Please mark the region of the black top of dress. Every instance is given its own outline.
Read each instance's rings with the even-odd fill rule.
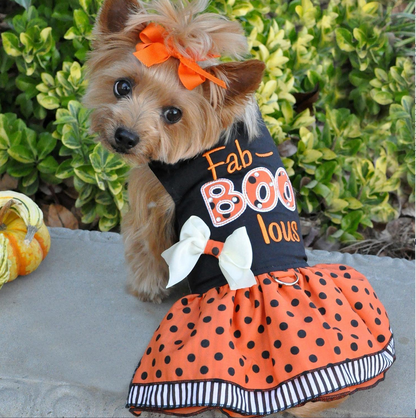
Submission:
[[[216,146],[192,159],[181,161],[173,165],[156,162],[150,162],[150,167],[175,202],[176,208],[175,227],[178,235],[184,223],[193,215],[200,217],[211,229],[211,239],[222,242],[237,228],[245,226],[251,242],[253,251],[252,271],[255,275],[292,268],[307,266],[306,258],[295,200],[294,192],[275,145],[263,121],[259,137],[249,142],[245,127],[242,123],[237,125],[234,139],[225,144],[221,138]],[[224,285],[226,281],[219,268],[217,258],[203,254],[188,278],[192,293],[203,293],[211,288]]]

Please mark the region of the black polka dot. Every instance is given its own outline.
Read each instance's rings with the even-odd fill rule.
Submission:
[[[171,332],[174,333],[178,331],[178,330],[177,326],[171,326],[170,329]]]
[[[183,372],[184,371],[180,368],[177,368],[175,371],[175,372],[178,377],[182,376]]]
[[[244,321],[246,324],[250,324],[252,322],[252,318],[250,317],[246,317],[245,316]]]
[[[313,321],[313,318],[309,316],[308,316],[304,318],[304,321],[307,323],[309,323]]]
[[[329,324],[327,322],[323,322],[323,324],[322,324],[324,329],[330,329],[331,328]]]
[[[310,355],[309,358],[310,361],[314,363],[317,362],[318,359],[317,359],[316,355]]]
[[[205,323],[209,323],[212,319],[212,318],[211,316],[207,316],[203,318],[203,322]]]
[[[177,340],[173,343],[176,345],[178,345],[182,344],[182,340]]]
[[[188,323],[187,326],[191,331],[195,326],[195,324],[193,323]]]
[[[339,266],[339,269],[341,270],[345,270],[348,269],[344,266]]]
[[[162,343],[159,348],[159,352],[163,351],[163,350],[165,347]]]
[[[241,336],[241,331],[237,330],[234,332],[234,337],[236,338],[240,338]]]
[[[215,354],[214,357],[215,360],[219,361],[223,359],[223,354],[219,352]]]
[[[205,339],[201,341],[201,345],[203,348],[207,348],[210,344],[209,340]]]
[[[334,287],[334,289],[337,293],[341,293],[341,291],[338,287]]]
[[[184,309],[183,307],[183,313],[187,314],[191,312],[191,309],[189,307],[185,307]]]
[[[247,289],[247,291],[245,291],[244,295],[248,300],[250,297],[250,293]]]
[[[216,330],[216,334],[220,335],[224,333],[224,328],[222,327],[217,327]]]
[[[257,300],[255,300],[255,308],[258,308],[260,306],[260,302]]]
[[[258,333],[263,333],[264,331],[265,330],[263,325],[260,325],[258,328]]]
[[[361,310],[363,307],[362,303],[360,302],[356,302],[354,306],[356,310]]]
[[[247,375],[245,375],[245,383],[247,384],[249,381],[249,379]]]
[[[272,283],[270,279],[267,278],[263,280],[263,283],[266,285],[270,285]]]
[[[341,321],[342,317],[341,319],[341,314],[340,316],[337,312],[337,314],[335,314],[335,318],[337,321]]]
[[[279,303],[278,301],[274,299],[275,300],[271,300],[270,304],[272,307],[276,307],[280,304]]]
[[[258,365],[253,365],[252,368],[253,372],[258,373],[259,373],[260,369]]]
[[[341,333],[337,333],[337,337],[339,341],[342,341],[343,339],[343,335]]]
[[[368,295],[370,295],[370,293],[368,289],[366,287],[365,289],[365,293]]]
[[[314,309],[315,307],[316,309],[316,305],[312,302],[311,303],[310,301],[309,306]]]
[[[374,308],[372,304],[370,303],[369,305],[372,310],[374,310]]]
[[[354,285],[355,286],[351,286],[353,287],[351,288],[353,292],[357,293],[359,291],[358,287]]]
[[[237,313],[240,309],[240,305],[238,303],[235,308],[235,312]]]
[[[202,366],[200,369],[200,373],[203,374],[207,374],[209,370],[207,366]]]
[[[356,351],[358,350],[358,345],[355,343],[353,343],[350,345],[351,349],[351,350]]]
[[[250,176],[248,179],[249,183],[254,184],[256,183],[256,178],[254,176]]]
[[[171,360],[170,356],[166,356],[164,360],[165,364],[169,364]]]
[[[216,256],[219,254],[219,248],[217,247],[213,247],[212,249],[212,253],[215,257]]]
[[[295,307],[299,305],[299,301],[298,299],[294,299],[291,301],[291,305],[294,307]]]
[[[167,316],[167,320],[171,320],[173,318],[173,314],[171,313],[170,312]]]
[[[289,373],[293,370],[293,368],[291,364],[286,364],[285,366],[285,370],[288,374]]]
[[[267,316],[266,319],[267,326],[268,325],[270,325],[272,321],[271,317]]]
[[[339,355],[341,352],[340,347],[336,346],[335,345],[334,350],[335,354]]]
[[[296,355],[298,354],[300,350],[299,349],[297,346],[292,346],[290,350],[291,354]]]
[[[338,276],[338,275],[334,273],[330,273],[331,277],[333,278],[337,278]]]
[[[239,361],[240,366],[243,367],[245,363],[244,364],[244,360],[240,358]]]
[[[290,317],[294,317],[295,316],[292,312],[288,311],[285,313]]]
[[[274,359],[272,357],[271,361],[272,359],[272,364],[274,367],[276,363]]]
[[[278,349],[279,348],[280,348],[282,344],[280,340],[276,340],[274,343],[274,347]]]
[[[358,327],[358,322],[356,320],[352,320],[351,323],[352,326],[354,327]]]
[[[344,276],[345,278],[350,279],[351,277],[352,276],[348,273],[345,273]]]
[[[162,334],[158,334],[155,340],[156,341],[158,341],[160,339],[161,335]]]
[[[370,348],[374,347],[373,346],[373,344],[371,340],[368,340],[367,342]]]
[[[148,376],[147,372],[143,372],[141,375],[141,379],[144,380],[146,380]]]
[[[344,305],[343,304],[342,300],[341,300],[337,298],[336,301],[336,303],[340,306]]]
[[[377,341],[381,343],[385,341],[385,339],[384,335],[380,335],[382,334],[378,335],[377,340]]]
[[[181,301],[182,305],[184,305],[184,306],[188,305],[188,299],[186,298],[182,298]]]
[[[196,358],[194,354],[189,354],[187,357],[188,361],[190,362],[194,362]]]
[[[234,376],[235,375],[235,371],[234,368],[230,367],[229,369],[228,367],[228,373],[230,376]]]
[[[156,376],[157,378],[161,378],[162,374],[161,370],[157,370],[156,372]]]
[[[380,316],[381,315],[381,311],[380,308],[377,308],[377,312]]]
[[[247,347],[250,349],[253,349],[255,345],[254,341],[250,341],[247,343]]]
[[[154,367],[156,363],[156,359],[153,359],[152,362],[152,367]]]
[[[326,313],[326,309],[322,307],[320,308],[318,308],[318,311],[322,314],[320,315],[325,315]]]
[[[320,338],[316,339],[316,344],[319,346],[323,346],[325,343],[324,339]]]
[[[303,330],[299,330],[297,334],[299,338],[305,338],[306,336],[306,332]]]
[[[229,343],[229,347],[232,349],[236,348],[235,347],[234,343],[231,341]]]
[[[380,319],[379,318],[375,318],[375,323],[376,325],[380,325],[381,323]]]
[[[309,297],[311,297],[311,292],[310,292],[307,290],[305,290],[304,293]]]
[[[351,337],[355,339],[359,339],[359,337],[355,334],[351,334]]]
[[[214,302],[216,300],[213,298],[211,298],[207,300],[207,303],[210,304]]]
[[[324,279],[320,279],[319,281],[321,285],[326,285],[327,283]]]
[[[305,275],[306,282],[307,282],[308,284],[310,279],[308,275]]]
[[[283,331],[288,329],[288,324],[286,322],[282,322],[281,324],[280,322],[279,328]]]
[[[268,359],[270,355],[269,351],[264,351],[262,352],[262,356],[264,359]]]
[[[272,383],[274,379],[273,376],[270,375],[266,377],[266,381],[269,385],[270,384]]]
[[[324,300],[328,297],[327,296],[324,292],[320,292],[318,296],[319,296],[320,299]]]
[[[198,330],[193,330],[190,335],[192,338],[195,334],[196,336],[197,331]]]
[[[147,356],[148,355],[151,353],[152,349],[153,348],[149,347],[146,352]]]
[[[320,272],[318,271],[314,273],[316,274],[316,275],[320,277],[323,277],[323,274]]]

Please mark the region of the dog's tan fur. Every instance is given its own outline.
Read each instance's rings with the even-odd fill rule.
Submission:
[[[122,230],[129,273],[128,284],[130,291],[141,300],[159,303],[168,293],[165,287],[168,275],[167,267],[160,254],[173,244],[176,239],[173,226],[174,203],[147,165],[151,159],[173,164],[182,159],[191,158],[214,146],[221,134],[230,139],[235,122],[243,120],[248,128],[249,137],[254,138],[258,131],[254,93],[261,82],[265,66],[262,62],[255,60],[221,63],[207,54],[226,56],[239,60],[247,53],[247,43],[240,25],[214,14],[203,13],[209,0],[180,0],[173,4],[170,0],[155,0],[149,5],[133,0],[106,0],[97,19],[93,49],[88,62],[89,74],[89,87],[84,101],[92,110],[92,130],[98,133],[103,144],[112,151],[115,145],[114,134],[120,126],[140,136],[140,142],[123,156],[134,167],[131,171],[129,183],[130,210],[123,219]],[[172,46],[184,56],[199,61],[200,66],[228,84],[226,90],[209,81],[192,90],[185,89],[178,78],[178,60],[172,57],[164,63],[147,68],[133,56],[140,32],[151,22],[160,24],[167,30],[166,45]],[[132,95],[118,100],[112,91],[115,81],[123,78],[132,81]],[[166,106],[173,106],[182,110],[183,116],[179,123],[169,125],[161,118],[161,109]],[[293,409],[295,415],[308,416],[333,405],[325,402],[317,402]]]

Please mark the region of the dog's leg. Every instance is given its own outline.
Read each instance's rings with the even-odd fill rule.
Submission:
[[[322,401],[314,402],[309,402],[302,406],[289,409],[287,412],[296,417],[303,418],[315,418],[320,416],[320,412],[330,408],[334,408],[338,406],[347,399],[345,397],[340,399],[326,402]]]
[[[123,218],[121,227],[125,249],[125,254],[128,266],[128,290],[142,301],[151,301],[159,304],[168,293],[165,287],[167,282],[168,274],[168,267],[160,255],[164,250],[171,246],[174,240],[173,220],[174,212],[174,202],[146,164],[133,169],[130,174],[128,187],[130,208],[128,212]]]

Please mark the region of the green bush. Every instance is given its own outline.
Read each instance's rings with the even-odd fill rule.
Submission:
[[[321,3],[309,0],[278,0],[254,1],[219,0],[211,2],[210,9],[241,22],[247,35],[252,56],[266,62],[266,73],[257,94],[260,109],[281,152],[286,168],[298,193],[300,215],[316,217],[323,231],[343,243],[362,238],[361,232],[375,222],[385,223],[400,216],[400,205],[414,202],[414,64],[412,59],[414,40],[413,2],[398,8],[400,2],[353,0],[333,0]],[[15,0],[24,7],[7,20],[11,29],[3,33],[0,54],[0,175],[5,172],[19,179],[19,190],[29,194],[35,194],[41,184],[66,186],[70,181],[78,193],[76,206],[82,210],[84,224],[99,223],[100,230],[108,230],[117,226],[126,207],[125,181],[129,169],[118,156],[108,153],[89,133],[89,112],[79,104],[86,87],[84,62],[90,46],[92,28],[101,0],[31,0]]]

